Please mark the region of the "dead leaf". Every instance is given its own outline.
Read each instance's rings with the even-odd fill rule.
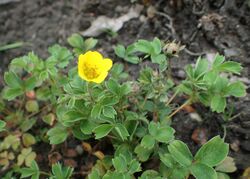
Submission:
[[[226,173],[231,173],[236,171],[237,169],[233,158],[228,156],[229,157],[224,158],[226,159],[216,167],[216,171],[218,171]]]
[[[119,31],[122,28],[123,24],[131,19],[139,17],[140,13],[143,8],[141,5],[137,5],[134,7],[130,8],[129,12],[117,18],[111,18],[104,16],[100,16],[95,20],[94,20],[89,28],[83,32],[82,33],[83,36],[90,36],[94,37],[99,35],[103,32],[107,30],[107,29],[112,31],[115,32]]]
[[[92,148],[90,144],[86,142],[82,142],[82,146],[85,152],[86,150],[88,153],[92,153]]]
[[[77,167],[77,162],[75,160],[71,159],[64,159],[64,164],[67,166],[75,168]]]
[[[49,162],[49,164],[51,167],[53,163],[54,164],[61,160],[62,158],[61,154],[57,152],[54,152],[48,155]]]
[[[76,157],[77,155],[77,154],[76,150],[72,149],[67,149],[65,156],[68,157],[73,158],[71,157]]]
[[[95,155],[98,159],[102,160],[105,156],[101,151],[97,151],[92,154]]]
[[[236,152],[239,151],[240,147],[239,148],[240,142],[239,140],[235,140],[231,143],[230,144],[230,148],[234,151]]]
[[[245,169],[241,178],[242,179],[250,179],[250,167],[249,167]]]
[[[190,105],[186,105],[183,107],[183,111],[184,110],[189,113],[195,112],[195,109]]]
[[[197,143],[198,144],[202,145],[206,143],[207,141],[207,133],[206,129],[202,128],[196,128],[193,132],[191,137],[193,141]]]

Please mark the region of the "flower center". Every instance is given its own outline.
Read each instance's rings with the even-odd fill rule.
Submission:
[[[85,64],[84,67],[84,72],[85,76],[89,79],[93,79],[98,77],[100,74],[98,69],[96,65]]]

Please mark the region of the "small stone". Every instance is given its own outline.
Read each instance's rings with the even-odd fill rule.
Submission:
[[[230,144],[230,148],[234,151],[236,152],[239,151],[239,147],[240,141],[236,139],[237,140],[235,140],[231,143]]]
[[[76,151],[79,155],[83,154],[83,149],[81,145],[77,145],[76,147]]]

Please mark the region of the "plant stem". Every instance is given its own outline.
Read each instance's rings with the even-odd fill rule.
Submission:
[[[172,113],[166,118],[168,119],[172,117],[178,112],[182,109],[184,109],[182,108],[189,104],[191,104],[191,99],[189,99],[179,107]]]
[[[172,75],[171,62],[171,57],[170,59],[169,57],[168,62],[167,75],[168,79],[172,79]]]
[[[93,97],[92,92],[92,91],[90,87],[90,82],[86,82],[87,90],[88,93],[93,104],[95,101]]]
[[[145,104],[147,100],[148,95],[145,95],[143,102],[139,107],[142,109],[143,109]]]
[[[223,135],[223,140],[225,140],[227,132],[227,129],[225,125],[221,126],[223,127],[224,134]]]
[[[52,176],[48,173],[43,171],[39,171],[40,173],[41,174],[47,176]]]
[[[173,100],[177,95],[179,93],[178,89],[168,101],[167,100],[166,106],[168,106]]]

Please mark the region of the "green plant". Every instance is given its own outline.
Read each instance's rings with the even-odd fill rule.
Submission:
[[[223,170],[222,163],[227,159],[228,151],[228,146],[223,139],[218,136],[214,137],[201,147],[194,157],[186,144],[179,140],[175,140],[175,131],[171,125],[171,118],[185,106],[194,103],[201,103],[219,113],[224,111],[227,105],[226,100],[229,96],[240,97],[246,95],[244,83],[238,81],[232,82],[223,75],[227,73],[238,74],[242,68],[240,64],[232,61],[226,61],[223,56],[217,55],[210,66],[207,59],[199,58],[195,66],[188,65],[185,70],[188,77],[177,85],[169,78],[170,58],[184,48],[177,44],[178,50],[169,50],[170,46],[162,43],[157,37],[151,41],[140,40],[126,47],[118,44],[114,50],[118,57],[134,64],[138,64],[147,59],[159,66],[153,67],[144,67],[139,71],[137,79],[125,72],[123,64],[117,63],[113,64],[96,52],[88,52],[95,47],[97,40],[92,38],[84,40],[80,35],[74,34],[67,40],[73,48],[73,53],[68,49],[59,45],[55,45],[49,48],[49,58],[41,59],[32,52],[26,56],[13,59],[10,65],[10,70],[4,74],[5,85],[2,94],[4,100],[13,101],[3,105],[0,111],[4,116],[4,122],[0,121],[0,130],[4,130],[4,141],[0,146],[0,152],[5,152],[3,157],[13,159],[14,166],[18,168],[22,178],[27,177],[38,178],[41,173],[52,178],[69,178],[74,170],[68,167],[64,168],[59,164],[52,166],[52,173],[41,172],[37,164],[33,161],[36,155],[32,148],[37,141],[48,142],[52,145],[60,144],[73,137],[83,142],[94,137],[96,141],[109,140],[114,148],[114,153],[110,156],[106,155],[103,159],[98,160],[88,175],[88,179],[131,178],[137,177],[143,179],[156,177],[155,178],[185,179],[192,175],[198,179],[216,179],[218,175],[228,176],[224,173],[232,170]],[[145,170],[142,164],[154,159],[158,160],[157,165],[160,170]],[[176,108],[172,104],[177,95],[187,99],[183,104]],[[16,151],[17,160],[7,156],[5,150],[12,150]],[[77,67],[70,62],[80,55],[78,62],[82,61]],[[47,126],[34,132],[33,128],[40,125]],[[14,135],[11,129],[18,130],[19,135]],[[15,111],[10,105],[15,105]],[[24,164],[29,168],[22,168]],[[103,67],[104,60],[107,64]]]
[[[49,177],[49,179],[70,179],[73,173],[73,168],[69,167],[64,167],[59,163],[55,163],[57,164],[52,165],[51,173],[49,173],[41,171],[40,170],[36,162],[34,161],[30,164],[32,165],[28,168],[21,168],[19,172],[21,173],[21,178],[24,178],[31,177],[31,179],[39,179],[41,174]]]
[[[13,43],[5,45],[0,45],[0,52],[3,51],[5,51],[11,49],[22,47],[22,46],[26,44],[22,42],[16,42],[14,43]]]

